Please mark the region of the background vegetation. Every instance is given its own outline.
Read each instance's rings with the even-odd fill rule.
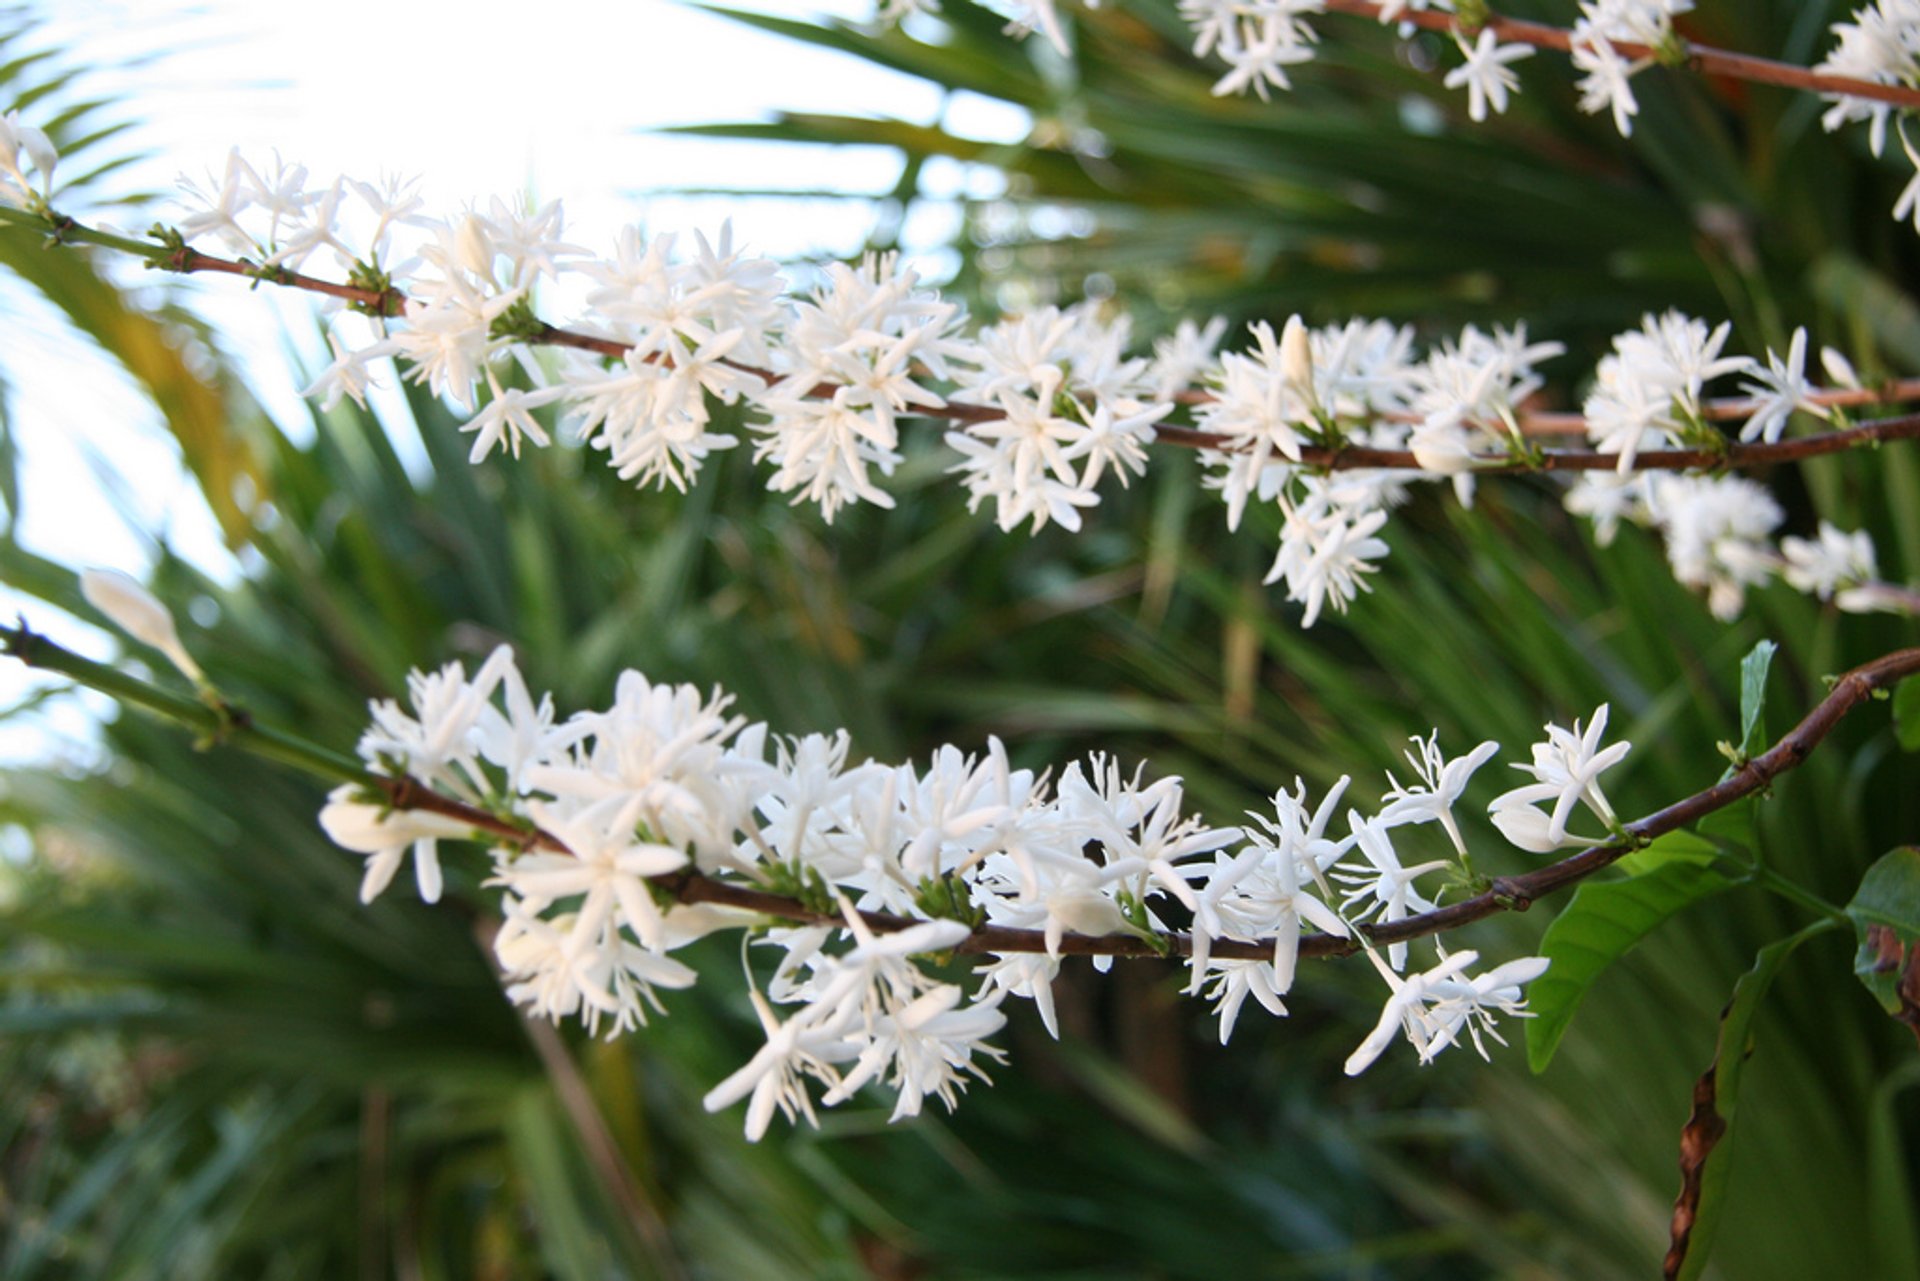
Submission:
[[[751,1050],[756,1032],[724,943],[656,1026],[613,1044],[529,1035],[473,939],[491,894],[456,875],[451,904],[356,903],[357,863],[323,841],[309,783],[128,715],[104,726],[108,764],[13,773],[0,816],[32,833],[32,857],[10,870],[0,941],[0,1277],[240,1276],[1205,1277],[1644,1277],[1664,1248],[1679,1129],[1730,988],[1758,948],[1802,922],[1795,908],[1743,889],[1684,915],[1605,978],[1542,1077],[1516,1051],[1418,1069],[1394,1055],[1356,1083],[1337,1066],[1376,1015],[1372,980],[1349,965],[1315,966],[1284,1023],[1246,1017],[1229,1049],[1168,966],[1121,965],[1107,981],[1068,967],[1058,1045],[1021,1011],[1005,1037],[1013,1061],[955,1115],[890,1128],[878,1101],[753,1147],[697,1100]],[[1821,676],[1909,641],[1906,622],[1838,617],[1783,588],[1756,593],[1740,623],[1715,623],[1636,530],[1600,556],[1543,485],[1485,484],[1472,511],[1430,495],[1400,515],[1377,592],[1308,634],[1267,588],[1271,527],[1230,537],[1181,456],[1102,508],[1084,535],[1001,536],[962,508],[931,430],[911,461],[898,511],[848,511],[832,528],[770,496],[737,458],[712,469],[688,497],[635,493],[573,449],[472,469],[445,410],[415,395],[411,425],[316,414],[310,444],[278,431],[185,316],[131,300],[90,260],[5,234],[0,258],[150,389],[248,572],[226,587],[160,548],[153,586],[194,620],[187,643],[254,713],[344,748],[408,670],[511,642],[567,709],[606,696],[620,668],[735,690],[743,711],[792,732],[849,725],[859,752],[887,760],[997,733],[1036,767],[1099,747],[1185,777],[1196,802],[1225,821],[1299,776],[1317,791],[1346,771],[1371,795],[1411,732],[1513,745],[1606,699],[1636,748],[1614,802],[1635,815],[1709,782],[1736,727],[1736,662],[1762,635],[1777,639],[1776,720],[1816,700]],[[1610,334],[1668,305],[1734,321],[1745,350],[1781,344],[1798,322],[1851,351],[1866,376],[1920,369],[1913,234],[1885,217],[1903,175],[1819,130],[1817,101],[1650,73],[1634,139],[1574,111],[1565,68],[1536,57],[1512,115],[1475,128],[1427,70],[1442,49],[1330,17],[1320,58],[1279,103],[1213,100],[1171,5],[1137,0],[1076,14],[1074,64],[1000,36],[1001,16],[955,0],[904,34],[745,19],[1029,110],[1033,136],[1010,148],[888,119],[802,117],[710,132],[898,147],[900,213],[934,156],[1000,168],[1008,195],[967,209],[958,286],[979,310],[1113,292],[1149,336],[1179,314],[1393,316],[1428,330],[1522,317],[1588,369]],[[1852,981],[1848,944],[1830,937],[1800,952],[1761,1016],[1719,1260],[1725,1277],[1894,1276],[1916,1257],[1908,1186],[1920,1124],[1912,1043]],[[1771,864],[1844,902],[1869,861],[1916,830],[1912,766],[1869,712],[1759,807],[1759,842]],[[1824,517],[1874,530],[1890,578],[1920,570],[1920,467],[1907,447],[1773,477],[1797,531]],[[1703,5],[1690,35],[1808,63],[1840,4]],[[74,575],[12,537],[26,493],[0,450],[0,580],[82,617]],[[63,87],[17,12],[0,55],[0,104]],[[1477,927],[1458,943],[1512,956],[1538,939],[1551,908]],[[54,122],[65,150],[110,156],[98,107]],[[405,464],[390,433],[414,427],[427,462]]]

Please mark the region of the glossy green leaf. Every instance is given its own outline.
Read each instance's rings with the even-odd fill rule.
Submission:
[[[1643,848],[1621,858],[1614,865],[1620,872],[1637,877],[1675,863],[1706,867],[1720,856],[1720,848],[1715,842],[1687,829],[1679,829],[1659,837]]]
[[[1671,916],[1729,887],[1733,883],[1703,863],[1698,837],[1674,843],[1662,857],[1657,844],[1640,853],[1657,857],[1650,869],[1627,880],[1583,884],[1545,933],[1539,951],[1552,965],[1529,989],[1529,1008],[1535,1016],[1526,1023],[1527,1058],[1533,1072],[1545,1071],[1586,993],[1607,969]]]

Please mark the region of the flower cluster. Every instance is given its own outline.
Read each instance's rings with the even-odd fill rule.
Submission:
[[[782,739],[730,712],[728,697],[622,675],[610,707],[557,720],[550,697],[534,700],[505,646],[470,675],[458,663],[410,677],[407,703],[377,702],[359,751],[375,773],[406,786],[338,788],[319,818],[331,838],[366,857],[363,900],[382,893],[410,852],[422,898],[441,895],[440,841],[456,838],[489,842],[503,918],[493,944],[511,998],[535,1015],[617,1034],[645,1023],[663,991],[691,986],[698,974],[674,952],[718,928],[753,929],[757,950],[771,953],[751,991],[767,1044],[706,1097],[710,1110],[748,1099],[747,1133],[758,1138],[775,1112],[812,1119],[816,1101],[833,1106],[876,1081],[893,1087],[896,1117],[914,1115],[929,1096],[947,1103],[1001,1053],[986,1042],[1004,1026],[1007,998],[1027,999],[1057,1036],[1051,987],[1067,952],[1113,953],[1100,940],[1132,939],[1135,951],[1188,952],[1191,992],[1212,1000],[1225,1042],[1248,998],[1282,1016],[1304,939],[1325,935],[1373,952],[1362,926],[1389,927],[1434,908],[1447,893],[1421,881],[1457,870],[1467,851],[1453,810],[1497,743],[1449,761],[1434,738],[1413,740],[1411,784],[1392,779],[1377,814],[1342,806],[1346,777],[1312,806],[1301,783],[1244,826],[1211,827],[1185,811],[1179,779],[1149,780],[1102,755],[1066,767],[1055,781],[1012,765],[999,741],[977,756],[945,746],[923,766],[852,762],[846,732]],[[1408,978],[1409,942],[1395,939],[1375,958],[1392,991],[1383,1025],[1404,1032],[1424,1061],[1467,1031],[1478,1044],[1499,1015],[1520,1013],[1519,986],[1545,967],[1536,957],[1469,977],[1472,953],[1439,954],[1436,967]],[[1565,814],[1582,799],[1615,826],[1596,779],[1628,746],[1599,747],[1605,708],[1584,735],[1552,728],[1526,768],[1538,781],[1493,802],[1495,822],[1535,852],[1566,844]],[[1434,858],[1409,864],[1400,852],[1423,825],[1438,829]],[[1551,841],[1511,817],[1543,801],[1553,804]],[[1390,1040],[1375,1033],[1347,1065],[1362,1070]],[[971,974],[957,972],[959,954],[982,958]]]
[[[1730,621],[1743,610],[1746,590],[1779,578],[1793,588],[1831,602],[1845,613],[1912,612],[1915,603],[1912,592],[1880,580],[1873,541],[1865,531],[1845,532],[1822,520],[1813,540],[1789,535],[1774,543],[1772,536],[1784,518],[1780,507],[1764,487],[1740,477],[1653,475],[1622,478],[1589,474],[1566,493],[1568,510],[1592,518],[1600,544],[1610,542],[1622,518],[1657,530],[1664,536],[1669,563],[1678,581],[1705,594],[1714,616]]]
[[[1673,28],[1675,18],[1694,9],[1694,0],[1576,0],[1572,25],[1563,31],[1564,48],[1579,75],[1579,108],[1590,114],[1609,113],[1622,136],[1630,136],[1640,107],[1631,80],[1659,60],[1678,61],[1686,48]],[[1212,86],[1215,96],[1251,93],[1268,100],[1271,91],[1291,89],[1289,70],[1314,60],[1319,35],[1310,18],[1327,13],[1326,0],[1179,0],[1179,11],[1191,30],[1195,57],[1217,57],[1228,69]],[[1452,22],[1452,38],[1462,61],[1443,75],[1445,88],[1466,90],[1469,118],[1476,123],[1505,112],[1520,82],[1511,65],[1537,52],[1532,41],[1502,43],[1496,25],[1468,26],[1485,15],[1482,5],[1464,6],[1453,0],[1379,0],[1366,8],[1383,24],[1399,23],[1403,35],[1412,34],[1408,13],[1462,14]],[[1920,1],[1876,0],[1830,28],[1836,45],[1812,73],[1872,84],[1920,89]],[[1896,105],[1880,99],[1822,90],[1830,106],[1822,121],[1830,133],[1854,121],[1868,122],[1873,153],[1881,155]],[[1041,30],[1064,57],[1072,52],[1054,0],[1023,0],[1023,11],[1007,28],[1018,35]],[[1902,131],[1902,144],[1916,174],[1893,208],[1895,220],[1911,217],[1920,231],[1920,153]],[[895,22],[908,13],[938,6],[931,0],[888,0],[877,16]]]
[[[1831,29],[1836,39],[1835,47],[1815,69],[1821,73],[1892,86],[1920,87],[1920,4],[1912,0],[1876,0],[1873,4],[1853,11],[1850,21],[1835,22]],[[1853,121],[1867,121],[1872,152],[1879,156],[1884,150],[1887,128],[1894,109],[1890,103],[1831,93],[1827,100],[1832,104],[1822,120],[1827,131],[1834,131]]]
[[[299,166],[254,167],[235,155],[216,184],[191,185],[182,235],[208,238],[266,268],[294,270],[324,251],[352,278],[406,286],[402,324],[374,316],[336,318],[335,360],[308,391],[327,400],[364,395],[372,361],[388,356],[469,415],[473,461],[552,440],[533,410],[558,404],[578,434],[627,479],[684,489],[712,453],[741,443],[713,422],[717,407],[738,404],[774,491],[817,504],[828,520],[848,502],[894,503],[879,483],[903,461],[901,419],[943,416],[971,507],[989,507],[1001,528],[1080,527],[1103,482],[1141,475],[1162,426],[1192,424],[1232,528],[1254,500],[1278,509],[1281,540],[1268,578],[1303,608],[1304,625],[1354,600],[1386,554],[1386,517],[1414,482],[1448,480],[1470,502],[1474,469],[1528,455],[1520,408],[1546,384],[1539,367],[1563,348],[1529,340],[1524,328],[1464,331],[1419,353],[1412,329],[1364,318],[1324,327],[1252,325],[1247,350],[1219,352],[1225,322],[1187,323],[1148,353],[1134,352],[1127,317],[1091,304],[1040,310],[969,331],[960,312],[893,255],[828,266],[808,296],[792,298],[776,265],[737,249],[724,231],[713,241],[622,230],[605,258],[567,242],[559,204],[533,208],[496,202],[446,218],[428,218],[409,184],[337,181],[310,190]],[[1806,333],[1762,362],[1723,354],[1730,328],[1669,312],[1616,339],[1584,405],[1588,436],[1628,477],[1643,449],[1725,442],[1708,421],[1707,384],[1737,374],[1753,399],[1739,439],[1777,441],[1796,412],[1827,419],[1833,411],[1805,375]],[[533,316],[532,290],[562,277],[585,283],[583,309],[558,331]],[[1413,466],[1329,471],[1305,464],[1303,450],[1358,447],[1409,454]],[[1725,489],[1701,482],[1666,486],[1664,501],[1641,505],[1670,531],[1699,523],[1680,508]],[[1628,500],[1587,484],[1573,498],[1617,519]],[[533,359],[530,344],[564,334],[564,363],[552,370]],[[1724,576],[1675,561],[1684,582],[1714,588]],[[394,241],[403,230],[419,241],[396,266]],[[1828,368],[1853,381],[1843,359],[1829,352]]]
[[[473,462],[553,441],[535,410],[554,405],[625,479],[685,489],[712,453],[742,443],[714,422],[717,410],[735,405],[777,492],[817,504],[828,521],[848,502],[894,505],[878,482],[902,463],[902,418],[943,418],[971,508],[990,507],[1000,528],[1080,527],[1107,477],[1122,485],[1143,472],[1164,428],[1202,451],[1207,484],[1221,493],[1233,529],[1254,499],[1277,510],[1280,540],[1269,574],[1312,625],[1327,606],[1344,611],[1390,551],[1380,532],[1412,483],[1446,480],[1469,503],[1478,468],[1532,464],[1523,406],[1546,386],[1538,366],[1564,349],[1529,340],[1524,327],[1465,330],[1418,353],[1412,329],[1366,318],[1310,330],[1295,316],[1281,330],[1255,322],[1246,351],[1219,351],[1226,322],[1184,323],[1147,353],[1134,351],[1127,316],[1094,304],[1044,309],[970,330],[961,312],[893,254],[826,266],[808,297],[791,297],[777,265],[735,248],[726,229],[713,241],[621,230],[606,257],[566,240],[562,206],[500,202],[432,218],[410,182],[340,179],[313,187],[301,165],[256,166],[234,152],[220,175],[187,182],[178,243],[210,240],[264,278],[284,281],[324,254],[360,294],[328,331],[335,358],[307,390],[329,408],[344,396],[362,404],[377,361],[387,358],[466,414]],[[1723,455],[1729,443],[1712,421],[1742,411],[1741,441],[1777,442],[1795,415],[1832,420],[1836,401],[1868,399],[1843,356],[1822,353],[1833,390],[1807,380],[1805,330],[1764,361],[1723,353],[1730,329],[1671,312],[1617,337],[1593,378],[1581,421],[1599,456],[1615,460],[1617,482],[1582,481],[1568,505],[1597,519],[1603,543],[1624,516],[1666,529],[1677,575],[1727,614],[1786,562],[1759,545],[1780,519],[1764,492],[1738,481],[1646,479],[1633,471],[1643,451],[1677,445]],[[1860,576],[1874,561],[1864,535],[1854,535],[1846,572],[1782,574],[1853,609],[1912,609],[1913,594]],[[44,177],[57,161],[42,137],[6,117],[0,157],[27,197],[21,150]],[[565,279],[585,300],[564,329],[537,317],[534,290]],[[1707,384],[1738,373],[1747,402],[1708,402]],[[1326,465],[1354,449],[1383,454],[1388,466]],[[564,353],[556,369],[535,358],[536,345]]]

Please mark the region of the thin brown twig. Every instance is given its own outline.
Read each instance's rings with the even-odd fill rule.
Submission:
[[[1673,55],[1680,64],[1703,75],[1768,84],[1822,94],[1842,95],[1885,102],[1909,109],[1920,108],[1920,89],[1822,73],[1807,67],[1696,43],[1676,36]],[[1569,53],[1573,33],[1568,29],[1491,13],[1476,29],[1491,29],[1500,40]],[[1431,30],[1452,31],[1459,21],[1453,13],[1430,10],[1406,10],[1392,20]],[[1378,0],[1321,0],[1326,11],[1378,19],[1384,7]],[[1609,41],[1617,53],[1630,60],[1651,59],[1667,61],[1666,51],[1635,42]]]
[[[1767,789],[1775,779],[1800,765],[1854,707],[1909,675],[1920,673],[1920,647],[1893,652],[1835,678],[1830,693],[1784,736],[1717,784],[1624,826],[1626,836],[1517,876],[1495,878],[1484,890],[1468,898],[1389,924],[1361,924],[1355,928],[1368,944],[1385,945],[1449,931],[1505,911],[1523,911],[1541,898],[1579,883],[1660,836],[1695,823],[1714,812]],[[653,883],[684,904],[709,903],[813,925],[843,923],[839,912],[817,910],[789,897],[689,870],[654,878]],[[547,832],[528,830],[429,789],[409,778],[375,780],[393,808],[416,808],[456,819],[518,846],[568,853],[566,846]],[[1192,935],[1173,932],[1151,939],[1127,935],[1092,936],[1067,933],[1056,950],[1065,955],[1145,956],[1192,955]],[[952,950],[966,954],[1044,953],[1048,948],[1044,931],[981,925]],[[1313,957],[1347,956],[1364,946],[1358,940],[1316,933],[1300,939],[1299,955]],[[1231,959],[1266,959],[1274,955],[1275,942],[1222,939],[1211,943],[1212,956]],[[897,932],[922,922],[890,913],[861,912],[862,919],[875,932]]]

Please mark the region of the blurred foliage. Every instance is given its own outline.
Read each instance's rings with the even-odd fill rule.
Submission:
[[[318,788],[232,752],[195,752],[172,730],[127,715],[103,726],[109,765],[17,771],[5,781],[0,818],[32,832],[33,858],[8,873],[0,942],[0,1277],[208,1276],[597,1277],[1641,1277],[1663,1251],[1679,1129],[1736,976],[1805,912],[1746,888],[1686,912],[1600,980],[1543,1077],[1528,1078],[1519,1049],[1417,1069],[1397,1053],[1354,1082],[1336,1066],[1375,1018],[1376,983],[1351,964],[1310,970],[1282,1024],[1246,1018],[1225,1050],[1175,970],[1145,963],[1062,976],[1062,1043],[1020,1011],[1006,1038],[1013,1060],[954,1115],[892,1128],[869,1099],[755,1147],[698,1102],[756,1043],[731,944],[707,949],[701,986],[637,1036],[542,1050],[507,1006],[473,935],[491,900],[466,863],[443,906],[355,902],[358,869],[315,829]],[[1771,703],[1776,728],[1822,694],[1821,676],[1910,641],[1908,622],[1837,616],[1784,588],[1757,592],[1739,624],[1715,623],[1636,530],[1597,555],[1545,486],[1485,483],[1472,510],[1430,495],[1399,513],[1376,592],[1308,634],[1261,583],[1274,526],[1228,535],[1184,454],[1104,505],[1083,535],[1002,536],[963,509],[929,431],[899,478],[897,511],[846,511],[832,528],[768,495],[741,458],[712,467],[688,496],[636,494],[574,449],[471,468],[449,412],[416,393],[409,422],[380,423],[346,405],[292,434],[275,427],[173,316],[124,302],[115,326],[74,321],[128,368],[164,367],[225,406],[215,432],[168,417],[216,511],[246,473],[255,500],[228,513],[246,574],[229,586],[157,548],[154,589],[181,606],[190,649],[253,714],[344,749],[410,666],[476,658],[505,638],[566,711],[606,697],[620,668],[734,690],[744,711],[790,733],[848,725],[858,752],[890,760],[1000,733],[1020,762],[1041,767],[1098,747],[1185,777],[1196,804],[1224,821],[1300,776],[1316,791],[1352,771],[1357,803],[1377,796],[1409,733],[1517,744],[1606,700],[1635,750],[1610,793],[1623,814],[1643,814],[1719,775],[1715,741],[1739,737],[1737,662],[1761,636],[1779,640]],[[1075,10],[1076,64],[1000,36],[1001,17],[952,0],[909,35],[754,21],[1031,110],[1029,143],[985,148],[930,126],[809,116],[723,132],[898,145],[912,162],[946,154],[1004,170],[1009,196],[971,210],[961,283],[984,306],[1114,287],[1152,332],[1181,308],[1245,316],[1387,314],[1435,326],[1524,316],[1588,364],[1607,333],[1668,304],[1735,318],[1751,347],[1806,321],[1880,369],[1920,367],[1909,234],[1885,219],[1899,177],[1818,128],[1816,102],[1650,73],[1634,140],[1576,114],[1553,59],[1531,59],[1515,114],[1477,130],[1390,34],[1335,17],[1295,96],[1273,104],[1213,100],[1167,5]],[[1913,1250],[1911,1210],[1886,1197],[1920,1143],[1911,1042],[1852,980],[1850,944],[1831,936],[1799,951],[1760,1010],[1719,1257],[1725,1277],[1877,1276]],[[1866,865],[1916,830],[1913,765],[1870,709],[1758,806],[1752,841],[1775,870],[1845,903]],[[1890,576],[1920,572],[1920,462],[1904,447],[1778,477],[1798,529],[1820,516],[1873,529]],[[1811,61],[1828,8],[1779,0],[1698,14],[1701,38]],[[13,539],[22,486],[8,473],[0,581],[83,618],[74,576]],[[1553,906],[1460,936],[1491,957],[1530,947]],[[8,241],[0,257],[99,282],[83,257]],[[595,1105],[584,1127],[568,1096],[583,1083]]]

